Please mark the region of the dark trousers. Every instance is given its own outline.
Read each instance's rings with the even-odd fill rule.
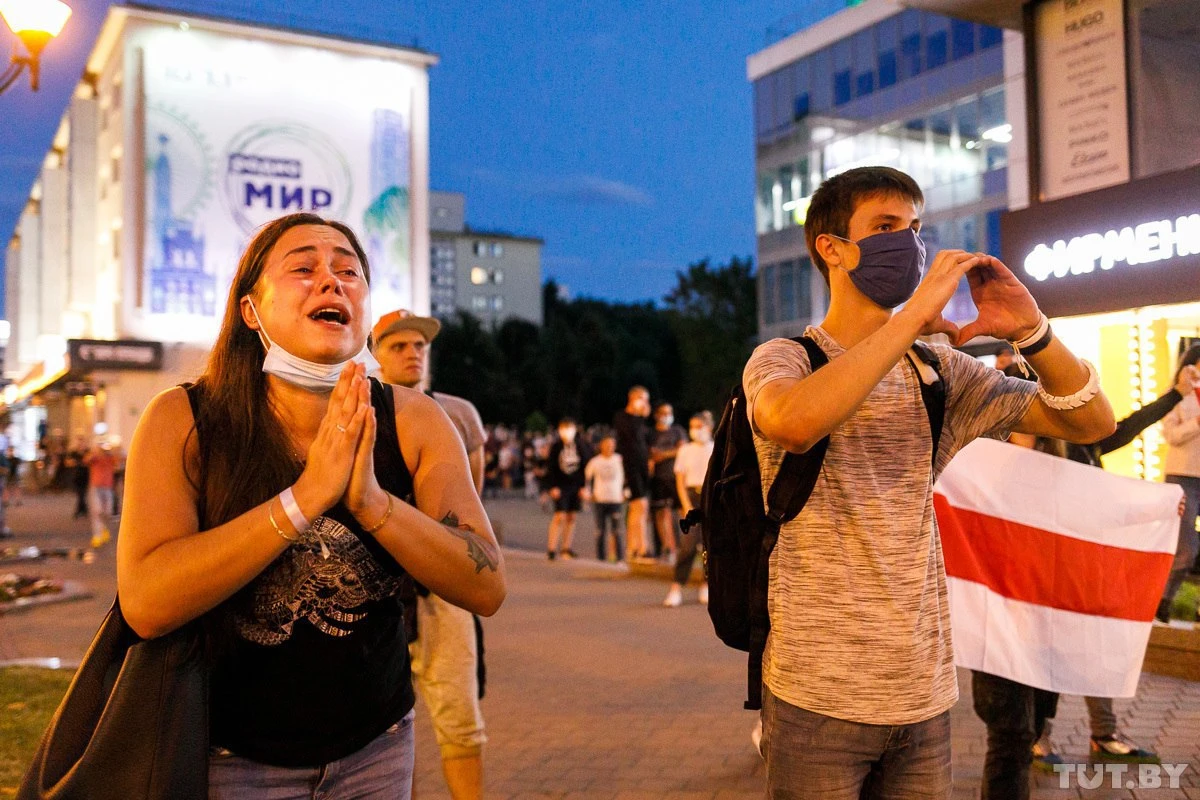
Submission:
[[[594,502],[597,532],[596,540],[597,558],[601,561],[606,560],[606,540],[609,533],[615,538],[615,551],[618,561],[623,555],[620,526],[621,503],[602,503]]]
[[[674,581],[681,585],[686,585],[690,576],[695,558],[702,542],[702,533],[699,525],[692,525],[687,533],[680,533],[679,548],[675,566]],[[700,502],[700,493],[698,489],[688,488],[687,491],[692,507],[698,507]]]
[[[76,503],[74,514],[75,518],[87,517],[89,512],[87,503],[88,487],[86,480],[81,484],[78,482],[75,483]]]
[[[1032,762],[1032,746],[1042,734],[1048,717],[1054,717],[1059,694],[1038,689],[983,672],[972,671],[972,685],[975,714],[987,725],[987,752],[984,765],[981,800],[1027,800],[1030,796],[1030,769]]]

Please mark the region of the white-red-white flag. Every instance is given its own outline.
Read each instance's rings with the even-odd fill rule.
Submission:
[[[934,500],[946,566],[956,663],[1042,689],[1072,694],[1108,697],[1134,696],[1154,616],[1174,559],[1179,529],[1180,487],[1125,478],[1065,459],[984,438],[961,450],[936,484]]]

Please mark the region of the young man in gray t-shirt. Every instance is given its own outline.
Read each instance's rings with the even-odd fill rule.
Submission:
[[[910,176],[888,167],[864,167],[828,179],[812,197],[805,228],[810,257],[830,285],[831,307],[823,322],[807,332],[831,359],[814,373],[800,344],[779,338],[757,347],[742,376],[766,496],[785,452],[805,452],[827,435],[831,437],[820,478],[803,512],[783,528],[771,558],[769,596],[771,630],[763,660],[763,748],[771,798],[946,797],[950,791],[949,709],[957,698],[943,560],[932,504],[933,482],[956,452],[977,436],[1005,437],[1012,430],[1089,443],[1112,433],[1115,421],[1091,366],[1079,360],[1052,334],[1030,293],[998,259],[985,254],[943,249],[925,270],[925,248],[918,235],[924,196]],[[1040,385],[1010,378],[949,347],[935,347],[946,392],[945,422],[935,460],[919,382],[937,379],[931,369],[905,357],[919,335],[945,332],[956,345],[983,334],[1017,343],[1040,377]],[[968,280],[979,318],[960,330],[941,315],[964,275]]]

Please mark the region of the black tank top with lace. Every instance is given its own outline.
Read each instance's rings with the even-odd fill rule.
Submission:
[[[218,611],[230,614],[235,639],[215,663],[211,683],[211,744],[248,758],[277,766],[308,767],[335,761],[360,749],[408,713],[415,704],[400,595],[410,577],[340,503],[313,521],[313,534],[290,546],[252,582],[245,594],[249,602],[228,604]],[[392,388],[371,380],[371,396],[378,423],[374,454],[375,470],[380,485],[397,498],[410,498],[414,484],[398,446]],[[194,415],[200,397],[194,386],[188,388]],[[325,559],[319,541],[323,539],[329,554]]]

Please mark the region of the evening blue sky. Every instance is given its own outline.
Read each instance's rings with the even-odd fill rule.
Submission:
[[[431,72],[431,187],[465,193],[470,226],[544,237],[543,272],[578,294],[617,300],[658,299],[675,284],[675,271],[705,256],[719,262],[754,253],[752,93],[745,76],[745,57],[763,47],[767,29],[813,5],[802,0],[755,0],[738,3],[599,0],[573,3],[380,2],[301,0],[270,4],[245,0],[174,1],[156,6],[415,45],[441,58]],[[42,92],[30,94],[26,81],[0,98],[0,233],[10,233],[109,5],[101,0],[67,0],[75,12],[62,36],[45,50]],[[4,30],[0,48],[16,41]]]

